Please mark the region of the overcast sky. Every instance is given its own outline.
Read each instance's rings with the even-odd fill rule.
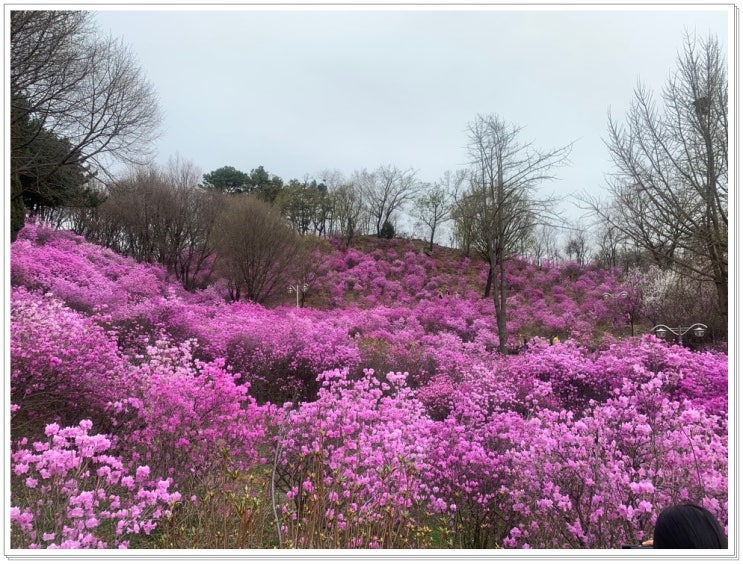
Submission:
[[[523,139],[545,150],[574,142],[571,163],[558,171],[560,179],[542,187],[544,195],[602,191],[611,165],[602,140],[606,135],[608,110],[621,119],[639,80],[658,93],[674,67],[685,31],[716,35],[727,50],[730,7],[674,6],[670,9],[561,7],[533,10],[519,8],[466,11],[456,5],[444,10],[389,8],[371,11],[347,6],[330,9],[273,9],[232,6],[229,11],[201,8],[160,11],[139,7],[124,11],[100,10],[97,16],[101,31],[124,39],[157,89],[165,116],[163,134],[158,144],[158,160],[163,163],[175,153],[196,163],[205,173],[228,164],[246,172],[260,165],[284,179],[315,177],[324,169],[337,169],[349,176],[354,170],[388,164],[418,170],[420,180],[433,182],[445,171],[466,165],[467,124],[479,114],[494,113],[523,128]],[[562,209],[576,219],[581,213],[566,201]]]

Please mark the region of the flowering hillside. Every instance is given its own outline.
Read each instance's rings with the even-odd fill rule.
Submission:
[[[491,300],[480,297],[487,273],[475,260],[431,257],[406,240],[385,242],[367,252],[335,246],[322,257],[319,280],[309,289],[307,308],[226,302],[216,288],[187,294],[157,266],[136,263],[69,233],[28,224],[11,247],[11,503],[12,543],[14,548],[613,548],[649,537],[657,513],[668,504],[688,500],[703,504],[727,525],[727,355],[693,351],[646,336],[627,339],[622,314],[602,295],[622,289],[615,273],[573,264],[541,266],[515,261],[509,270],[511,355],[498,355]]]
[[[319,295],[318,303],[325,307],[341,308],[355,305],[367,309],[378,306],[409,307],[427,302],[429,313],[436,298],[448,300],[445,306],[425,318],[458,317],[445,314],[453,302],[473,309],[472,314],[489,321],[494,316],[491,299],[481,299],[487,276],[487,267],[483,261],[447,254],[445,259],[431,256],[422,249],[420,242],[395,240],[378,240],[377,247],[367,254],[352,247],[345,250],[339,247],[327,256],[321,270],[320,280],[311,291]],[[583,340],[600,337],[603,331],[615,332],[627,324],[622,311],[623,304],[604,298],[605,293],[622,291],[616,272],[599,269],[592,265],[580,266],[571,262],[538,266],[525,260],[515,259],[508,264],[507,278],[509,295],[509,330],[518,346],[518,336],[526,337],[555,335]]]

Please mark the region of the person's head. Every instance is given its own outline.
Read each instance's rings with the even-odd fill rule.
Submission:
[[[657,549],[720,549],[727,548],[727,538],[722,527],[712,513],[702,507],[692,504],[684,504],[668,507],[659,514],[656,521],[653,538],[653,546]]]

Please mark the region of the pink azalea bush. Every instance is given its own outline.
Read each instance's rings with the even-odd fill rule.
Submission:
[[[218,287],[188,294],[159,267],[134,263],[71,234],[31,224],[11,247],[11,336],[12,542],[14,547],[116,547],[173,537],[190,520],[240,529],[233,537],[257,539],[260,546],[303,547],[610,548],[647,538],[661,507],[689,500],[705,505],[727,526],[728,355],[718,352],[696,352],[649,337],[618,339],[607,331],[626,332],[624,313],[632,304],[606,301],[603,294],[624,290],[617,273],[573,264],[535,265],[524,260],[509,264],[511,355],[499,355],[492,300],[479,296],[488,271],[471,259],[436,260],[405,241],[387,241],[368,253],[337,246],[325,257],[324,272],[310,297],[328,308],[263,307],[252,303],[225,303]],[[244,482],[250,494],[250,510],[235,488]],[[225,504],[205,512],[221,487]],[[263,528],[247,531],[261,510]]]
[[[214,467],[220,467],[220,456],[230,456],[235,468],[244,470],[256,464],[260,459],[258,451],[264,440],[267,410],[258,406],[248,392],[249,384],[238,384],[239,375],[225,370],[223,359],[205,362],[193,358],[191,350],[193,343],[187,341],[177,346],[161,340],[149,347],[140,364],[131,367],[129,375],[136,386],[136,394],[108,403],[107,410],[113,428],[122,439],[118,444],[120,451],[133,461],[146,463],[154,472],[172,478],[179,487],[209,474]]]
[[[148,301],[165,290],[166,273],[160,266],[139,264],[112,251],[87,242],[84,238],[67,231],[55,231],[43,225],[30,223],[25,226],[12,246],[11,259],[11,283],[44,293],[50,293],[63,300],[68,307],[88,313],[101,310],[111,311],[129,302]]]
[[[625,365],[623,378],[617,376],[605,399],[595,399],[594,386],[574,387],[562,398],[580,410],[570,411],[549,380],[528,371],[533,362],[528,354],[502,361],[489,372],[482,368],[465,377],[460,385],[451,388],[448,418],[440,423],[434,452],[429,454],[437,473],[433,480],[448,501],[458,506],[454,527],[462,547],[611,548],[649,538],[658,508],[686,501],[701,503],[714,512],[723,524],[727,522],[727,413],[711,414],[693,400],[673,400],[680,373],[669,369],[665,362],[677,352],[650,337],[643,348],[654,353],[634,365]],[[565,348],[574,360],[570,370],[584,382],[605,382],[602,364],[571,346],[546,347],[543,356],[561,361]],[[687,353],[686,366],[693,367],[695,354]],[[718,365],[727,362],[720,354]],[[579,403],[580,392],[588,393]]]
[[[318,376],[323,385],[315,402],[302,404],[296,409],[288,404],[280,446],[280,473],[288,489],[285,495],[287,502],[282,505],[283,529],[292,546],[308,548],[334,547],[355,548],[388,548],[415,545],[417,528],[426,510],[439,513],[449,509],[430,486],[429,480],[432,475],[431,461],[428,456],[431,449],[431,422],[422,406],[405,385],[406,375],[397,372],[377,377],[373,370],[366,370],[362,378],[352,381],[346,370],[326,372]]]
[[[127,548],[132,535],[140,534],[148,535],[157,527],[158,521],[171,515],[172,506],[181,499],[180,493],[171,491],[171,480],[154,477],[146,464],[130,471],[120,457],[110,453],[113,442],[106,434],[91,435],[92,421],[83,419],[77,426],[61,427],[56,423],[45,426],[45,440],[32,441],[23,438],[15,442],[11,457],[11,469],[13,488],[10,513],[11,531],[14,545],[35,548]]]
[[[15,418],[19,425],[26,425],[51,415],[56,422],[67,425],[75,423],[80,417],[89,418],[103,426],[102,413],[107,403],[129,394],[130,382],[127,373],[128,364],[117,349],[115,339],[89,317],[68,308],[56,297],[29,292],[24,287],[12,288],[10,309],[11,327],[10,351],[11,355],[11,401],[20,408]]]
[[[312,310],[298,311],[294,308],[267,309],[257,304],[243,303],[231,303],[218,306],[195,307],[191,309],[191,324],[196,327],[199,338],[199,353],[206,358],[223,358],[231,369],[241,374],[243,380],[250,383],[252,395],[262,403],[269,401],[279,404],[291,400],[305,400],[314,398],[318,389],[316,376],[323,371],[358,365],[360,352],[349,336],[347,326],[343,321]]]
[[[460,259],[457,264],[451,266],[451,274],[441,269],[441,263],[417,249],[411,241],[378,241],[380,247],[367,254],[352,247],[344,249],[338,241],[333,241],[335,252],[328,255],[321,269],[321,285],[317,291],[329,296],[330,306],[343,307],[354,301],[363,307],[407,305],[425,298],[459,294],[464,297],[476,295],[480,290],[471,287],[460,273],[470,270],[470,260],[466,258]]]
[[[614,547],[651,538],[657,509],[676,503],[697,502],[710,509],[722,523],[727,523],[727,441],[719,419],[693,407],[689,402],[670,401],[661,390],[665,379],[657,377],[643,384],[626,382],[614,397],[601,404],[591,401],[589,410],[580,418],[569,411],[539,410],[532,419],[527,420],[521,443],[514,443],[508,453],[509,479],[498,491],[509,500],[503,509],[514,524],[502,544],[507,547],[563,548],[597,548]]]

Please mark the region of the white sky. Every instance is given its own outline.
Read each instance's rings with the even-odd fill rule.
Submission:
[[[125,39],[158,92],[165,116],[164,131],[158,145],[160,163],[177,153],[194,162],[206,173],[228,164],[246,172],[260,165],[284,179],[314,177],[323,169],[337,169],[349,176],[354,170],[388,164],[417,169],[420,180],[434,182],[444,171],[465,165],[466,125],[479,113],[497,113],[507,121],[524,127],[523,139],[544,150],[575,142],[569,165],[556,172],[561,179],[543,186],[544,195],[602,191],[611,166],[602,139],[606,136],[607,112],[622,118],[639,79],[658,94],[674,65],[686,29],[699,35],[716,34],[726,50],[731,7],[675,5],[665,10],[615,6],[590,9],[586,6],[526,10],[522,8],[465,10],[455,5],[445,9],[388,7],[371,11],[348,5],[330,9],[229,7],[229,11],[183,7],[161,11],[142,6],[120,11],[100,10],[97,17],[101,30]],[[576,219],[580,214],[568,201],[562,208]]]

